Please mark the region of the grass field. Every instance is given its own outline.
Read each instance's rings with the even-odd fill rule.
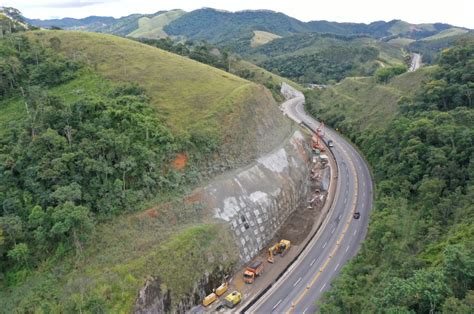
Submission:
[[[432,36],[421,39],[423,41],[431,41],[445,38],[455,36],[464,34],[468,33],[468,30],[453,27],[442,31]]]
[[[150,18],[146,17],[140,18],[138,22],[139,28],[126,36],[136,38],[146,38],[153,39],[164,38],[169,37],[163,29],[166,25],[187,13],[182,10],[176,9],[178,10],[172,10]]]
[[[197,62],[150,46],[126,39],[110,35],[80,32],[49,31],[30,32],[30,36],[46,41],[53,37],[61,39],[61,50],[72,58],[83,60],[107,78],[116,82],[123,82],[136,83],[145,88],[151,99],[151,104],[156,108],[159,115],[177,132],[186,132],[190,135],[194,132],[217,134],[220,130],[220,116],[215,113],[231,112],[233,106],[238,104],[232,102],[236,95],[242,93],[250,93],[252,83],[233,75]]]
[[[415,41],[414,39],[400,37],[398,38],[392,39],[389,41],[387,42],[390,44],[397,47],[405,47],[409,45],[411,43]]]
[[[253,47],[253,48],[258,46],[263,45],[276,39],[281,38],[281,36],[271,33],[263,31],[253,31],[254,35],[252,38],[251,43],[251,47]]]
[[[346,117],[351,117],[361,130],[368,128],[380,126],[388,121],[396,112],[398,99],[403,96],[411,97],[420,86],[424,80],[432,70],[432,68],[426,67],[414,72],[406,73],[394,78],[387,85],[377,84],[371,77],[355,78],[347,78],[339,84],[317,93],[317,107],[336,115],[343,112]]]

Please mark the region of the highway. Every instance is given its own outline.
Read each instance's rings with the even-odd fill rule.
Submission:
[[[421,59],[422,59],[421,55],[417,53],[413,53],[410,66],[409,69],[410,72],[416,71],[421,65]]]
[[[333,140],[334,145],[332,151],[337,162],[338,171],[337,184],[334,201],[327,218],[316,235],[296,261],[271,289],[249,308],[245,313],[314,313],[317,309],[316,301],[320,299],[324,292],[330,289],[332,280],[338,275],[344,265],[357,253],[366,234],[369,221],[369,213],[372,207],[373,187],[371,176],[368,167],[363,159],[354,147],[335,131],[325,127],[325,140]],[[304,96],[300,95],[282,104],[282,109],[287,116],[298,123],[304,122],[315,130],[319,126],[318,122],[304,112]],[[360,219],[354,219],[353,215],[356,211],[361,213]]]

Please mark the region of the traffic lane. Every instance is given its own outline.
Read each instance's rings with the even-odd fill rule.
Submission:
[[[346,206],[352,202],[354,195],[349,195],[349,186],[354,184],[354,176],[351,174],[347,163],[344,161],[338,163],[339,171],[339,176],[338,180],[343,181],[338,184],[339,191],[337,196],[340,196],[335,199],[335,210],[332,210],[328,218],[330,222],[324,229],[313,247],[308,248],[311,252],[301,262],[288,279],[263,303],[257,308],[258,312],[268,312],[277,310],[292,302],[298,295],[298,290],[294,288],[303,285],[307,285],[325,261],[337,240],[335,236],[341,233],[344,226],[340,221],[345,221],[344,217]],[[337,158],[341,159],[342,154],[337,152]]]
[[[314,276],[328,259],[331,252],[336,246],[339,236],[334,236],[341,234],[348,218],[352,217],[350,213],[346,210],[353,202],[355,196],[353,192],[354,181],[355,173],[349,173],[347,162],[349,157],[338,152],[334,152],[339,160],[344,159],[338,163],[339,167],[340,179],[345,184],[338,184],[342,187],[341,191],[335,201],[335,210],[332,211],[332,217],[329,217],[331,223],[325,227],[325,231],[318,240],[313,247],[310,248],[313,253],[306,256],[299,266],[298,271],[294,271],[291,277],[287,279],[286,285],[282,285],[280,289],[280,293],[276,293],[274,298],[269,299],[268,302],[273,305],[272,310],[281,310],[279,308],[290,307],[292,302],[302,293],[294,287],[306,287],[314,278]],[[264,309],[260,308],[259,310],[270,310],[270,307]],[[288,294],[287,295],[287,291],[292,291]]]
[[[334,266],[334,270],[321,275],[318,279],[321,282],[317,285],[313,286],[293,311],[301,313],[310,310],[318,309],[314,301],[320,298],[322,293],[330,288],[330,283],[337,275],[344,264],[357,253],[360,245],[365,236],[365,232],[368,221],[368,212],[371,207],[371,177],[363,159],[353,147],[347,141],[341,142],[337,142],[346,150],[352,160],[357,175],[359,179],[358,182],[358,197],[356,203],[356,208],[362,215],[361,219],[351,221],[345,237],[343,238],[340,246],[332,260],[333,262],[329,267]]]
[[[337,240],[335,236],[343,230],[338,230],[339,226],[344,224],[339,223],[343,217],[345,205],[342,197],[337,199],[335,210],[333,210],[328,218],[330,222],[326,227],[323,232],[315,243],[313,247],[308,248],[310,253],[305,257],[287,280],[263,303],[257,308],[257,312],[265,312],[278,311],[292,302],[298,295],[299,291],[294,288],[304,285],[306,286],[328,257],[331,250]],[[352,180],[348,172],[340,170],[342,180],[347,181]]]
[[[330,289],[330,284],[339,273],[342,267],[341,265],[345,265],[348,261],[356,255],[363,240],[364,240],[367,227],[369,221],[368,217],[372,204],[372,193],[366,193],[372,190],[372,186],[370,173],[361,156],[357,155],[354,160],[357,166],[361,165],[357,175],[360,177],[359,184],[359,189],[363,189],[365,184],[366,195],[361,195],[357,201],[357,210],[362,213],[361,219],[352,221],[347,231],[347,236],[343,240],[339,249],[334,258],[335,264],[333,272],[325,273],[330,276],[323,276],[320,277],[321,283],[309,292],[294,309],[294,313],[314,312],[319,308],[315,303],[322,295],[326,291]]]

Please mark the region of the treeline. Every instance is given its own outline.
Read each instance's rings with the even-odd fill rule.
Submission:
[[[336,82],[348,76],[365,76],[372,75],[378,66],[374,61],[378,58],[379,52],[376,48],[370,47],[365,47],[359,48],[347,46],[329,46],[325,49],[311,54],[299,55],[295,55],[284,57],[279,57],[267,60],[259,64],[267,70],[301,83],[327,83]]]
[[[53,50],[55,38],[46,48],[19,35],[12,38],[0,40],[1,80],[1,106],[13,101],[24,103],[26,113],[24,118],[13,125],[7,134],[0,139],[0,272],[6,274],[7,282],[13,282],[23,271],[31,268],[48,256],[61,254],[71,249],[80,254],[84,242],[96,222],[100,220],[105,220],[118,213],[134,209],[139,204],[159,193],[177,188],[185,179],[170,167],[171,160],[182,145],[159,119],[148,103],[148,99],[141,88],[134,86],[111,86],[98,95],[83,91],[83,96],[70,104],[47,91],[80,75],[78,71],[87,72],[80,64],[66,60]]]
[[[321,309],[322,313],[351,313],[374,312],[403,313],[472,313],[474,302],[474,190],[472,182],[474,175],[474,112],[472,104],[472,96],[474,92],[474,40],[461,42],[442,53],[438,64],[439,68],[414,99],[401,98],[397,117],[383,128],[360,131],[343,112],[329,114],[318,105],[318,92],[307,93],[308,109],[316,116],[346,134],[361,148],[372,167],[376,182],[376,198],[368,234],[360,253],[346,266],[326,297]]]

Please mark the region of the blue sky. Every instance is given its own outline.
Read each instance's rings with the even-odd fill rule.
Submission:
[[[395,0],[388,1],[376,0],[271,0],[132,0],[0,0],[0,6],[12,6],[19,9],[29,18],[73,17],[78,18],[94,15],[119,17],[134,13],[152,13],[157,11],[179,8],[189,11],[203,7],[209,7],[233,11],[248,9],[267,9],[279,11],[304,21],[315,20],[326,20],[344,22],[368,22],[379,20],[401,19],[413,23],[420,23],[443,22],[465,27],[474,28],[474,0],[452,0],[448,1],[434,0]]]

